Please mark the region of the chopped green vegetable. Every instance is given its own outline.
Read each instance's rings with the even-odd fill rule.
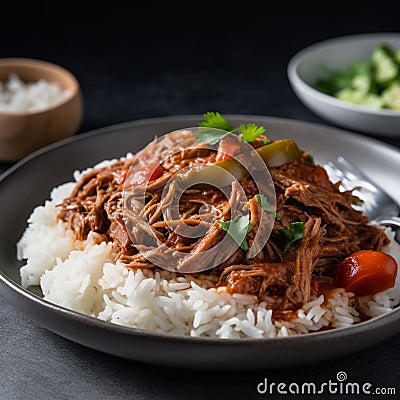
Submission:
[[[400,65],[400,49],[396,52],[395,52],[394,56],[398,64],[399,63]]]
[[[398,82],[394,82],[386,89],[382,92],[383,101],[391,108],[396,110],[400,110],[400,81]]]
[[[339,99],[352,103],[356,104],[360,104],[362,101],[365,95],[365,93],[361,91],[351,88],[344,88],[336,93],[336,97]]]
[[[280,139],[282,140],[277,140],[267,145],[262,146],[256,149],[257,152],[269,167],[279,166],[285,163],[293,161],[298,161],[302,159],[303,153],[299,148],[294,140],[290,139]]]
[[[254,140],[265,132],[265,128],[261,126],[260,127],[253,123],[246,124],[248,125],[242,124],[240,126],[240,130],[242,137],[245,142],[250,142],[254,141]]]
[[[398,74],[399,70],[399,66],[396,61],[394,54],[394,51],[390,49],[388,45],[382,44],[374,49],[372,56],[372,61],[375,67],[375,78],[378,83],[383,84],[388,82],[395,78]]]
[[[369,108],[376,109],[383,108],[385,104],[383,99],[382,96],[376,95],[378,94],[369,93],[365,95],[365,96],[359,104]]]
[[[277,220],[279,220],[281,219],[281,215],[280,214],[273,211],[270,205],[266,196],[262,194],[257,194],[255,195],[256,199],[263,210],[268,212],[270,213],[274,213]]]
[[[304,223],[302,222],[291,222],[290,224],[290,228],[284,227],[285,228],[279,230],[279,233],[283,241],[283,251],[286,252],[293,244],[304,236]]]
[[[370,89],[372,84],[372,80],[370,76],[368,75],[362,74],[364,75],[357,75],[353,78],[352,83],[352,87],[353,85],[354,89],[359,91],[363,93],[367,93]]]
[[[246,238],[247,234],[251,231],[252,227],[249,221],[249,214],[242,216],[236,216],[233,220],[225,221],[218,221],[221,226],[233,239],[243,250],[248,251],[249,249],[248,243]]]
[[[189,185],[191,180],[196,181],[202,180],[220,186],[226,186],[232,184],[232,176],[239,181],[247,177],[249,173],[245,167],[237,160],[231,157],[208,166],[204,167],[195,174],[191,174],[189,177],[185,178],[185,184]],[[282,139],[260,147],[246,155],[249,161],[259,162],[259,155],[267,166],[278,166],[288,162],[301,160],[303,153],[298,147],[295,141],[291,139]],[[229,172],[225,174],[221,173],[221,168]]]
[[[371,93],[366,93],[362,91],[348,88],[343,89],[336,94],[336,97],[342,100],[347,101],[351,103],[362,105],[369,108],[375,109],[384,108],[384,101],[382,97],[378,95]]]
[[[370,59],[360,62],[351,63],[343,71],[329,71],[324,78],[317,80],[314,85],[316,89],[344,101],[374,109],[388,108],[398,110],[400,109],[400,90],[396,89],[396,83],[400,85],[400,50],[395,50],[385,43],[381,43],[375,47],[371,53]]]

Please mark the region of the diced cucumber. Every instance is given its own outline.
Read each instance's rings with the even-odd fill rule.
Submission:
[[[384,108],[384,101],[379,95],[368,93],[362,90],[351,89],[347,88],[348,89],[343,89],[336,94],[336,97],[342,100],[355,104],[362,105],[369,108],[375,109]]]
[[[335,97],[341,100],[375,109],[384,108],[388,108],[400,110],[400,49],[391,48],[388,43],[381,43],[372,50],[370,58],[368,60],[351,63],[341,70],[333,71],[328,71],[324,78],[315,82],[314,87],[318,90]]]
[[[360,91],[361,92],[366,93],[370,90],[371,86],[371,79],[370,75],[366,74],[361,74],[355,76],[352,81],[352,86],[356,91]]]
[[[383,99],[379,96],[375,94],[366,94],[362,101],[359,104],[369,108],[375,109],[379,109],[384,107],[384,103]]]
[[[350,88],[346,88],[337,92],[335,96],[339,99],[342,100],[356,104],[360,104],[360,102],[364,99],[365,95],[364,91],[357,90]]]
[[[394,55],[395,59],[398,64],[400,64],[400,49],[396,51]]]
[[[372,60],[374,64],[375,68],[375,78],[378,83],[383,84],[395,78],[399,71],[399,67],[395,60],[394,55],[386,45],[380,45],[375,48],[372,55]]]
[[[396,110],[400,110],[400,82],[394,82],[386,89],[382,92],[382,97],[385,105],[388,107]]]

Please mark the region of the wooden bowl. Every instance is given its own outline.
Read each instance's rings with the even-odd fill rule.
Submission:
[[[75,77],[66,69],[58,65],[40,60],[24,58],[5,58],[0,60],[0,81],[6,81],[10,73],[14,73],[24,82],[35,82],[41,79],[58,84],[61,89],[69,89],[69,94],[60,101],[46,108],[37,111],[11,112],[0,111],[0,161],[12,162],[20,159],[40,148],[57,141],[73,135],[78,131],[82,120],[83,110],[83,102],[79,83]]]

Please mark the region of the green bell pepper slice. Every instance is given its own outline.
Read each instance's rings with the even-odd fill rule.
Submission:
[[[232,176],[239,181],[249,176],[247,169],[236,159],[232,157],[208,166],[201,169],[192,174],[182,177],[186,185],[190,185],[190,183],[197,184],[206,183],[211,185],[222,186],[229,185],[232,181]],[[302,160],[303,153],[299,148],[294,140],[290,139],[278,140],[255,149],[253,153],[246,155],[246,157],[255,157],[255,152],[259,155],[268,167],[275,167],[289,162]],[[237,158],[239,159],[245,155],[238,155]]]

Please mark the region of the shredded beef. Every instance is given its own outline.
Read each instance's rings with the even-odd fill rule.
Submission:
[[[238,188],[232,183],[229,200],[215,187],[191,187],[183,193],[179,205],[179,219],[168,218],[168,223],[164,219],[163,211],[178,189],[172,187],[166,196],[162,196],[166,183],[172,175],[182,168],[201,162],[215,162],[215,153],[206,148],[183,150],[168,158],[167,146],[158,149],[155,143],[151,153],[139,155],[139,167],[163,159],[161,174],[148,184],[145,192],[146,204],[142,211],[148,219],[150,227],[144,226],[131,215],[130,222],[134,227],[138,245],[134,245],[128,232],[123,210],[123,184],[129,169],[135,159],[115,162],[106,167],[94,169],[84,175],[76,185],[73,193],[60,204],[58,218],[64,221],[74,233],[77,240],[84,240],[90,232],[97,232],[113,243],[119,260],[129,269],[158,268],[146,259],[139,250],[146,250],[146,239],[152,234],[170,251],[179,250],[187,253],[186,267],[204,260],[205,251],[220,242],[227,235],[218,223],[212,223],[211,214],[198,215],[202,206],[211,205],[218,220],[225,221],[231,219],[231,208],[246,209],[250,215],[251,230],[247,236],[248,245],[255,245],[256,234],[267,235],[266,224],[262,224],[261,220],[273,222],[273,228],[267,243],[251,259],[248,252],[239,248],[217,267],[207,273],[214,278],[216,286],[225,286],[229,292],[256,295],[261,302],[273,299],[270,306],[278,310],[293,310],[310,301],[311,279],[329,273],[329,267],[355,251],[365,249],[380,250],[390,242],[384,232],[368,223],[368,218],[352,207],[352,192],[339,192],[339,185],[332,185],[323,167],[304,161],[291,162],[269,169],[276,191],[276,215],[261,208],[256,198],[259,189],[251,177],[246,177],[240,183],[244,191],[247,203],[240,198]],[[292,222],[303,222],[305,234],[285,252],[280,232],[284,227],[288,228]],[[184,226],[197,226],[204,234],[197,238],[188,238],[183,235]],[[172,231],[170,227],[171,222],[180,229]],[[157,249],[147,250],[157,254]]]

